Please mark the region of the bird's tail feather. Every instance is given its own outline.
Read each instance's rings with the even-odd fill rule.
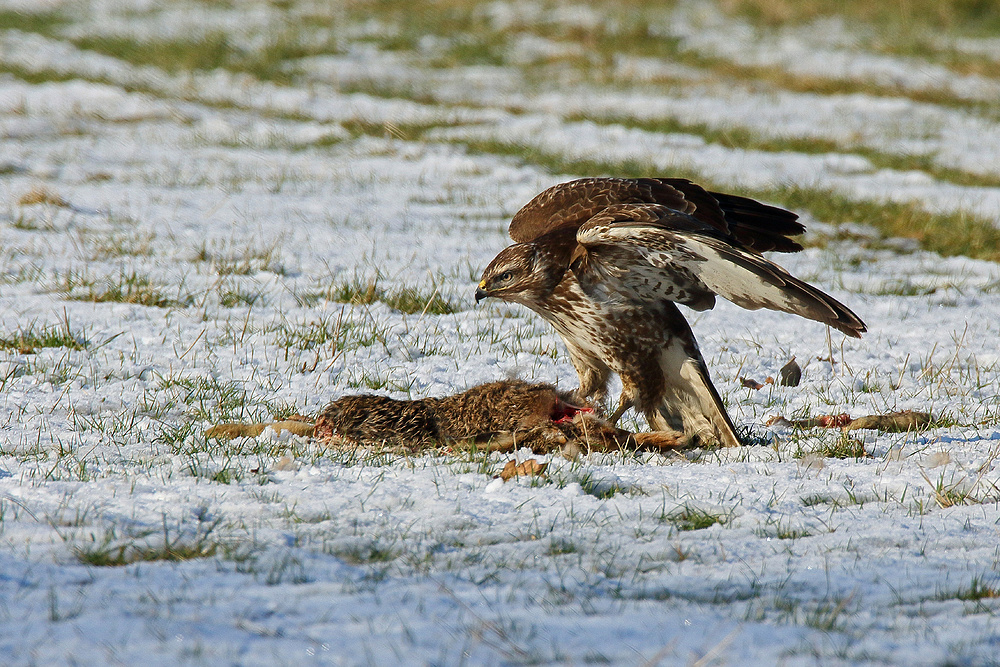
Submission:
[[[661,403],[648,412],[646,416],[651,428],[655,430],[674,429],[683,431],[688,438],[694,436],[703,442],[714,442],[727,447],[739,446],[741,442],[720,397],[709,376],[707,367],[697,348],[691,349],[678,338],[662,352],[660,362],[666,385]]]

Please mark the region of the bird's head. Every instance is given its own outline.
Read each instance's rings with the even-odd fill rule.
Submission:
[[[542,282],[536,274],[539,256],[535,245],[531,243],[521,243],[507,247],[492,260],[483,273],[475,294],[476,302],[488,297],[495,297],[507,301],[528,305],[542,296],[537,293]]]

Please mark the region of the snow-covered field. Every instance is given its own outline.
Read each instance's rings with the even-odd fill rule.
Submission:
[[[508,457],[464,454],[403,458],[372,452],[334,452],[285,434],[223,442],[202,436],[211,423],[314,413],[334,397],[372,391],[400,398],[441,395],[510,375],[573,387],[577,380],[556,334],[524,308],[472,300],[481,269],[505,244],[509,217],[540,189],[582,174],[557,165],[639,165],[652,174],[705,176],[716,186],[779,193],[791,185],[869,202],[915,202],[931,212],[1000,220],[1000,81],[972,74],[951,77],[941,62],[866,51],[839,22],[764,33],[701,2],[655,14],[645,35],[675,43],[677,58],[620,41],[595,56],[577,35],[626,21],[594,5],[495,2],[479,6],[470,25],[491,35],[489,59],[469,54],[469,33],[409,35],[407,23],[351,3],[8,2],[0,10],[0,426],[0,664],[253,664],[1000,665],[1000,266],[989,261],[934,255],[900,239],[883,239],[860,219],[837,227],[802,210],[812,247],[778,261],[848,304],[867,321],[870,333],[856,341],[791,316],[720,306],[691,318],[716,384],[755,446],[671,456],[599,455],[576,461],[552,459],[545,478],[495,479]],[[906,409],[930,411],[936,425],[918,433],[799,431],[764,425],[770,416],[862,415]],[[848,87],[823,93],[744,79],[719,80],[719,59]],[[747,389],[739,379],[772,377],[793,355],[805,369],[801,386]],[[204,71],[182,57],[220,39],[236,56]],[[1000,60],[996,40],[963,40],[960,48],[987,61]],[[717,138],[731,129],[756,138],[749,149]],[[682,128],[656,131],[651,119]]]

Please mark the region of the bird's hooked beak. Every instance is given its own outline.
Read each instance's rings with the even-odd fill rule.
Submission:
[[[489,297],[489,293],[485,290],[486,283],[485,279],[478,284],[475,294],[475,300],[477,304],[483,299]]]
[[[588,259],[589,261],[588,252],[585,246],[578,244],[573,251],[567,266],[575,272],[582,270],[586,270]]]

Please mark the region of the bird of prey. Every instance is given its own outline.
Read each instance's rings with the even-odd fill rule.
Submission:
[[[700,312],[712,308],[718,295],[746,309],[767,308],[791,313],[832,326],[850,336],[859,337],[867,327],[849,308],[760,255],[763,251],[794,252],[803,248],[790,238],[806,231],[796,214],[743,197],[709,191],[684,178],[585,178],[553,186],[533,198],[513,217],[508,231],[515,243],[501,251],[486,268],[476,291],[476,301],[490,296],[529,307],[550,323],[562,337],[581,382],[574,398],[605,404],[611,372],[620,376],[623,390],[610,420],[613,424],[631,406],[644,415],[651,429],[683,431],[689,441],[738,446],[740,440],[716,390],[691,329],[675,304],[680,303]]]

